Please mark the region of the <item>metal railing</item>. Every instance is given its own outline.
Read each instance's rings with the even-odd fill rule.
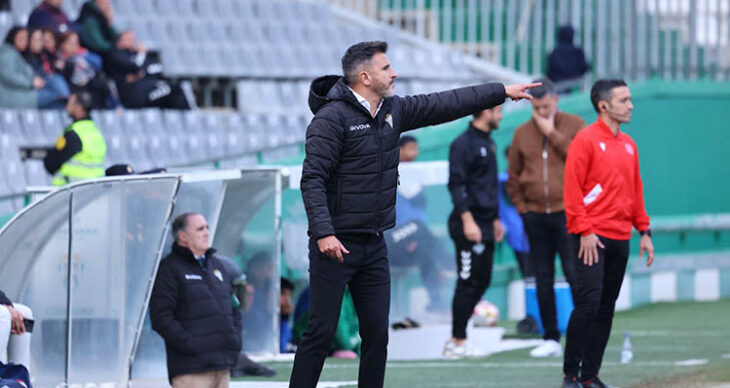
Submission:
[[[535,75],[544,74],[548,55],[556,45],[556,31],[560,26],[571,25],[576,31],[574,43],[584,49],[588,60],[592,65],[592,77],[616,76],[634,80],[651,78],[672,79],[692,79],[705,78],[722,80],[730,78],[730,1],[724,0],[323,0],[330,3],[395,26],[429,40],[448,44],[514,70]]]

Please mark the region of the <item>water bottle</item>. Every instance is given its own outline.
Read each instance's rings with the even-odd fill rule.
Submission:
[[[623,342],[621,353],[621,364],[627,364],[631,362],[633,358],[633,353],[632,346],[628,332],[625,332]]]

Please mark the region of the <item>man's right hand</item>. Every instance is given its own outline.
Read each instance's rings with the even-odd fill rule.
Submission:
[[[594,263],[598,263],[599,259],[598,251],[598,247],[605,248],[596,234],[590,234],[585,236],[581,236],[580,241],[580,247],[578,255],[579,258],[583,259],[584,264],[591,267]]]
[[[331,235],[318,239],[317,242],[320,252],[337,259],[340,263],[344,262],[343,254],[348,254],[350,253],[338,239],[333,235]]]
[[[532,100],[532,96],[525,92],[529,89],[537,87],[542,85],[542,83],[533,83],[529,84],[517,84],[513,85],[505,86],[505,90],[506,96],[510,98],[515,101],[520,101],[518,100],[525,99]]]
[[[24,324],[23,317],[22,313],[15,309],[10,305],[4,305],[9,310],[11,317],[11,334],[19,335],[25,333],[26,329]]]

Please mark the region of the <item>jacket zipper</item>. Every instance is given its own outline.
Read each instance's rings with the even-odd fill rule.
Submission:
[[[376,117],[372,117],[372,120],[375,130],[371,132],[375,134],[379,149],[379,162],[378,183],[377,202],[376,206],[377,216],[376,235],[379,235],[381,231],[381,226],[382,222],[381,217],[381,198],[382,184],[383,162],[383,152],[382,141],[380,131],[378,125],[377,114]]]
[[[543,136],[543,148],[542,152],[543,168],[544,190],[546,206],[546,213],[551,215],[551,210],[549,198],[549,194],[548,171],[548,157],[547,142],[547,138]]]

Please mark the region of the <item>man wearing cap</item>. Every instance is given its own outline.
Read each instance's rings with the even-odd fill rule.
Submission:
[[[60,186],[80,180],[105,176],[104,164],[107,147],[102,134],[90,117],[93,101],[90,94],[86,92],[76,92],[69,97],[66,107],[66,111],[73,120],[72,124],[64,130],[64,134],[58,138],[54,147],[49,150],[44,160],[44,165],[47,171],[53,175],[53,185]]]

